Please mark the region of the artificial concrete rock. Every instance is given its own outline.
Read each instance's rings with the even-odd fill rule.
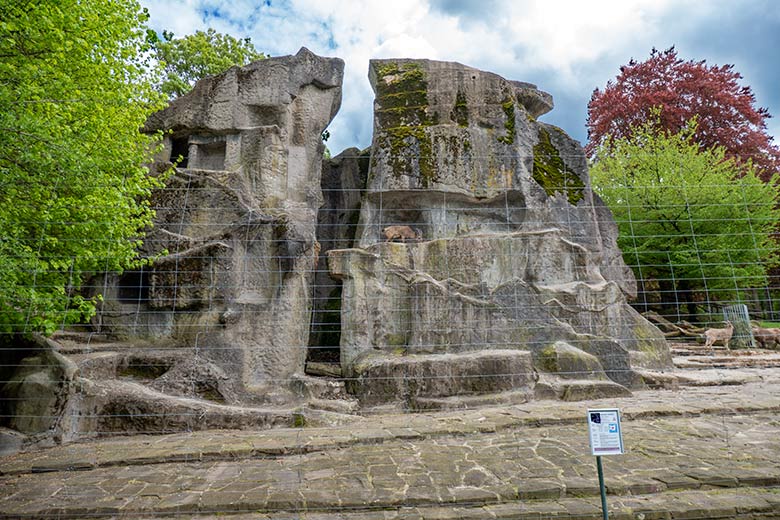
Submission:
[[[55,433],[62,419],[67,400],[72,390],[71,386],[77,370],[73,362],[56,352],[51,341],[35,334],[31,340],[23,340],[24,344],[21,348],[29,350],[33,355],[22,358],[8,380],[0,389],[4,402],[2,408],[5,424],[16,431],[28,435]]]
[[[371,61],[369,78],[376,93],[373,142],[368,150],[350,149],[323,164],[322,133],[340,106],[343,62],[301,49],[296,55],[263,60],[201,80],[194,89],[148,120],[145,132],[164,132],[164,147],[150,171],[154,174],[175,166],[164,187],[152,195],[157,217],[141,252],[152,260],[142,270],[99,276],[93,285],[103,298],[95,323],[105,344],[88,332],[73,346],[65,339],[50,353],[60,364],[30,358],[8,386],[22,408],[35,401],[37,408],[15,415],[55,419],[55,423],[14,424],[15,429],[33,434],[58,427],[64,441],[95,434],[144,433],[226,427],[340,424],[360,406],[426,410],[524,402],[535,397],[568,400],[623,395],[643,382],[639,373],[668,368],[672,361],[663,335],[626,303],[636,292],[636,283],[616,244],[617,228],[608,209],[592,191],[582,148],[560,129],[536,120],[554,106],[550,95],[531,85],[454,63],[404,59]],[[71,363],[66,376],[43,367]]]
[[[437,355],[387,355],[369,354],[357,360],[353,368],[357,377],[348,381],[347,388],[360,399],[361,405],[367,406],[386,403],[389,395],[402,401],[406,407],[412,409],[419,408],[416,403],[421,399],[460,395],[487,394],[515,390],[530,391],[536,379],[530,353],[517,350],[484,350],[476,352],[458,354],[452,353]]]
[[[337,156],[323,161],[322,179],[321,183],[324,201],[318,212],[316,235],[321,248],[317,262],[314,280],[313,295],[314,300],[310,331],[308,360],[315,363],[323,361],[337,363],[339,358],[339,347],[341,284],[329,275],[327,264],[327,251],[352,247],[355,237],[363,193],[366,186],[370,149],[362,150],[355,148],[348,148]]]
[[[427,378],[444,379],[450,395],[475,393],[468,380],[452,371],[450,355],[500,350],[530,352],[536,370],[599,380],[609,377],[612,385],[635,386],[642,384],[633,367],[664,368],[672,364],[663,335],[629,306],[626,300],[636,294],[636,284],[616,245],[617,228],[605,204],[592,192],[584,154],[579,144],[559,129],[535,119],[552,108],[552,97],[533,86],[455,63],[402,59],[371,61],[369,76],[376,95],[370,166],[354,248],[328,252],[331,275],[343,280],[342,298],[341,359],[343,372],[361,382],[378,370],[363,359],[392,359],[393,355],[425,356],[434,372],[404,372],[405,386],[425,386]],[[360,399],[376,402],[382,399],[394,401],[404,394],[395,384],[353,386]],[[408,227],[411,239],[395,243],[383,231],[389,226]],[[394,362],[392,372],[405,364]]]
[[[145,242],[145,253],[156,259],[148,269],[107,279],[100,325],[114,335],[169,342],[215,365],[209,373],[220,380],[219,389],[202,390],[230,401],[279,402],[291,400],[290,383],[294,375],[303,373],[309,334],[313,280],[319,249],[316,235],[317,213],[323,201],[320,185],[323,149],[321,134],[340,107],[343,60],[318,57],[303,47],[296,55],[261,60],[199,81],[193,90],[147,120],[145,132],[167,131],[159,164],[177,163],[176,172],[153,198],[158,217]]]

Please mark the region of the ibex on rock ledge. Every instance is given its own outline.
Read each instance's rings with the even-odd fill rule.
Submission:
[[[729,346],[729,342],[733,334],[734,329],[733,325],[730,321],[726,321],[726,328],[714,328],[708,329],[704,332],[705,342],[705,347],[710,347],[710,354],[713,350],[712,348],[715,342],[719,341],[723,343],[724,347],[728,350]]]
[[[385,236],[387,241],[392,241],[399,239],[403,242],[410,240],[418,241],[422,239],[422,233],[419,229],[404,225],[395,225],[383,228],[382,232]]]

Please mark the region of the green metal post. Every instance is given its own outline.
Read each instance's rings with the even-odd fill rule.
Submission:
[[[602,465],[601,456],[596,456],[598,475],[600,489],[601,499],[602,508],[603,520],[608,520],[608,512],[606,498],[606,490],[604,482],[603,471]]]

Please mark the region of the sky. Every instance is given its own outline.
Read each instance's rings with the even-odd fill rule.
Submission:
[[[540,120],[559,126],[584,145],[586,137],[587,104],[594,89],[604,87],[630,59],[647,60],[653,47],[662,50],[675,46],[681,59],[706,60],[709,65],[733,64],[756,95],[756,105],[769,109],[768,131],[778,143],[780,132],[780,4],[772,0],[495,0],[140,0],[150,13],[150,26],[157,31],[170,30],[178,37],[211,27],[238,38],[250,37],[257,50],[273,57],[294,54],[303,46],[322,56],[336,56],[346,61],[342,107],[329,127],[330,138],[327,144],[333,155],[350,146],[366,148],[371,142],[374,95],[367,78],[370,58],[420,58],[458,62],[511,79],[528,82],[553,95],[556,107]]]

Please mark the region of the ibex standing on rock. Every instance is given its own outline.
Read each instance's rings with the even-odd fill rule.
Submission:
[[[734,329],[733,325],[730,321],[726,321],[726,328],[713,328],[709,329],[704,332],[705,342],[705,348],[710,346],[710,353],[714,353],[712,348],[715,342],[719,341],[723,343],[724,347],[728,350],[729,346],[729,342],[733,334]]]
[[[382,229],[382,232],[385,236],[387,241],[392,241],[399,239],[403,242],[410,240],[418,241],[422,239],[422,233],[419,229],[404,225],[396,225],[394,226],[389,226]]]
[[[756,326],[752,326],[752,331],[757,344],[760,348],[767,349],[777,349],[780,344],[780,329],[776,328],[765,328]]]

